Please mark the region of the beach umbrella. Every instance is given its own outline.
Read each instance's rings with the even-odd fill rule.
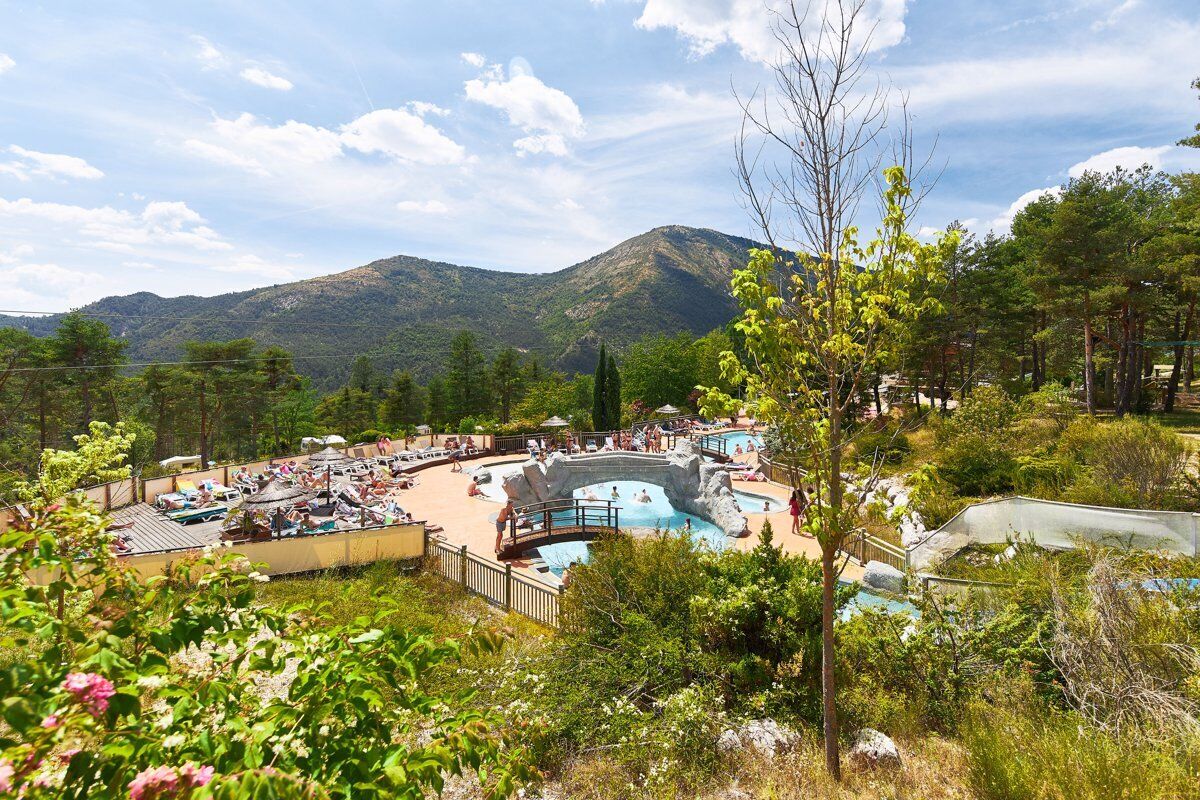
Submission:
[[[672,405],[666,404],[656,409],[655,413],[659,414],[670,415],[679,414],[680,410]]]
[[[338,465],[350,460],[346,454],[332,447],[327,447],[323,450],[308,457],[309,465],[315,468]]]
[[[301,501],[307,501],[311,495],[309,491],[299,486],[292,486],[272,480],[263,488],[242,501],[240,509],[244,511],[270,511],[281,506],[286,506],[290,507]]]
[[[540,427],[565,427],[570,426],[568,422],[557,416],[552,416],[552,417],[542,422]]]
[[[323,443],[327,445],[344,445],[348,442],[345,438],[335,434],[333,435],[328,435],[323,438]]]

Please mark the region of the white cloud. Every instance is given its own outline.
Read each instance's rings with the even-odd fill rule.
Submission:
[[[445,117],[449,115],[450,111],[433,103],[422,101],[411,101],[406,104],[406,108],[415,114],[422,117],[428,114],[432,114],[436,116]]]
[[[1140,0],[1123,0],[1101,19],[1095,21],[1091,26],[1093,31],[1099,31],[1117,24],[1127,13],[1133,10],[1140,5]]]
[[[288,282],[296,279],[296,275],[289,267],[269,262],[256,255],[249,254],[238,256],[231,261],[215,264],[212,269],[219,272],[233,274],[239,274],[272,281],[276,283]]]
[[[184,149],[201,158],[222,165],[237,167],[260,176],[269,176],[269,172],[256,158],[239,154],[228,148],[196,139],[187,139],[183,144]]]
[[[212,123],[212,129],[222,141],[226,149],[236,153],[239,157],[256,161],[260,169],[264,163],[283,162],[311,164],[328,161],[336,158],[342,154],[342,144],[339,136],[336,132],[292,120],[277,126],[260,123],[253,114],[244,113],[235,119],[230,120],[219,118]]]
[[[582,137],[585,129],[582,114],[573,99],[561,90],[548,86],[535,76],[524,59],[514,59],[509,69],[509,77],[505,79],[502,71],[465,82],[466,99],[505,111],[509,123],[532,135],[517,140],[514,145],[520,154],[545,152],[556,155],[567,154],[566,139]]]
[[[226,62],[225,56],[204,36],[196,35],[192,35],[191,39],[197,46],[196,58],[200,61],[203,69],[208,70],[218,69],[224,66]]]
[[[161,246],[191,250],[215,251],[232,249],[230,245],[205,223],[203,217],[182,202],[150,202],[138,213],[108,207],[89,207],[37,201],[27,198],[12,200],[0,198],[0,216],[31,227],[51,228],[50,235],[79,236],[90,246],[112,251],[131,252],[146,246]]]
[[[7,150],[20,159],[0,164],[0,173],[7,173],[13,175],[22,181],[27,181],[34,177],[68,178],[92,180],[102,178],[104,173],[81,158],[62,154],[45,153],[26,149],[16,145],[10,145]]]
[[[341,141],[347,146],[364,153],[382,153],[396,159],[424,164],[454,164],[462,162],[465,157],[465,149],[414,113],[401,109],[377,109],[341,127]]]
[[[558,156],[564,156],[568,154],[568,149],[563,137],[558,134],[539,134],[517,139],[512,143],[520,157],[530,154],[545,153]]]
[[[397,210],[404,212],[410,212],[430,214],[443,214],[448,213],[449,207],[444,203],[438,200],[431,200],[421,201],[407,200],[398,202],[396,205]]]
[[[49,303],[61,308],[77,307],[97,298],[104,289],[104,277],[96,272],[67,269],[53,263],[33,263],[23,262],[8,266],[0,266],[0,295],[14,307],[39,307]]]
[[[7,72],[15,66],[16,62],[11,57],[4,53],[0,53],[0,74]]]
[[[246,67],[239,73],[241,78],[250,83],[264,88],[283,91],[290,91],[293,87],[292,82],[259,67]]]
[[[481,54],[473,52],[464,52],[460,54],[461,61],[469,65],[478,68],[482,68],[486,62],[485,57]]]
[[[1072,178],[1079,178],[1087,171],[1107,173],[1120,167],[1130,171],[1148,163],[1154,170],[1162,169],[1164,156],[1173,149],[1171,146],[1147,147],[1125,146],[1112,149],[1095,155],[1070,167],[1067,174]]]
[[[772,62],[780,49],[773,31],[774,12],[786,7],[782,0],[647,0],[635,25],[645,30],[672,29],[688,43],[690,55],[700,59],[725,44],[736,46],[744,58],[751,61]],[[881,50],[896,45],[904,39],[905,29],[906,0],[867,0],[864,11],[865,18],[858,30],[871,32],[871,50]],[[814,7],[806,22],[814,27],[819,23],[820,9]]]

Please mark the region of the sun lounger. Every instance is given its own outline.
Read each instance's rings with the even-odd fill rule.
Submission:
[[[612,451],[616,449],[613,438],[611,436],[605,438],[605,444],[603,449],[607,451]]]
[[[193,522],[209,520],[216,517],[223,516],[227,513],[228,507],[220,502],[203,508],[187,508],[175,511],[167,512],[167,518],[185,525]]]

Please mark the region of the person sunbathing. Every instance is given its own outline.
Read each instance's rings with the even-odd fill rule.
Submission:
[[[467,497],[477,497],[485,495],[480,489],[475,478],[472,478],[468,485],[467,492]]]
[[[309,531],[320,529],[320,524],[313,520],[309,513],[306,512],[301,514],[299,524],[302,530]]]
[[[216,501],[212,493],[207,489],[205,489],[200,491],[195,507],[199,509],[205,508],[214,505]]]

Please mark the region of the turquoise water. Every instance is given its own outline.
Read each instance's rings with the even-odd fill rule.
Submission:
[[[863,608],[875,608],[894,613],[903,613],[916,618],[920,618],[920,612],[914,605],[906,601],[897,600],[872,593],[865,589],[861,589],[854,598],[840,611],[840,616],[843,621],[848,619],[857,613]]]
[[[753,435],[746,431],[732,431],[727,433],[719,434],[720,437],[728,442],[727,453],[733,455],[737,446],[741,445],[743,452],[747,452],[749,443],[753,442],[756,450],[761,449],[762,445],[761,435],[757,434]]]

